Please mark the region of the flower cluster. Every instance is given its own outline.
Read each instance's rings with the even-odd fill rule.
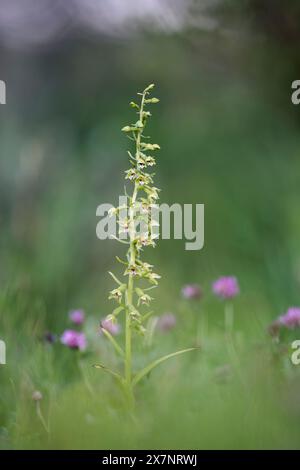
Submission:
[[[300,327],[300,307],[290,307],[284,314],[280,316],[274,321],[269,326],[268,330],[271,336],[278,337],[281,328],[286,328],[291,330]]]
[[[281,325],[292,329],[296,327],[300,327],[300,308],[298,307],[292,307],[288,309],[286,313],[279,318],[279,321]]]
[[[74,310],[69,313],[69,317],[72,322],[77,325],[82,325],[85,319],[85,314],[83,310]]]
[[[87,346],[87,342],[85,334],[81,331],[74,329],[66,329],[63,333],[60,339],[61,343],[70,348],[71,349],[77,349],[81,351],[85,350]],[[69,313],[69,318],[72,323],[78,328],[82,326],[84,322],[85,318],[85,314],[83,310],[74,310]]]
[[[156,163],[154,153],[161,148],[158,144],[149,142],[144,134],[147,121],[151,114],[147,107],[148,105],[158,103],[158,99],[150,96],[151,91],[155,85],[151,84],[141,93],[137,93],[140,97],[140,103],[131,101],[130,106],[137,111],[137,121],[121,129],[134,143],[134,152],[128,152],[131,167],[125,171],[125,179],[133,184],[132,195],[128,197],[126,189],[127,205],[111,209],[111,215],[119,215],[121,211],[126,211],[127,217],[118,217],[119,233],[129,235],[128,248],[125,261],[117,258],[119,262],[125,265],[124,275],[128,277],[128,282],[120,282],[114,274],[110,273],[118,286],[109,292],[109,298],[117,302],[118,306],[110,316],[108,331],[115,335],[116,323],[116,316],[124,309],[130,321],[130,327],[143,334],[145,330],[143,324],[149,313],[141,313],[139,309],[143,305],[148,307],[152,299],[146,292],[158,284],[159,275],[153,271],[153,266],[140,258],[145,246],[155,246],[155,240],[157,236],[152,228],[157,224],[151,216],[153,207],[157,204],[159,189],[153,185],[153,174],[148,172]],[[141,288],[134,285],[134,280],[143,280],[149,283],[150,287]],[[138,231],[136,227],[143,227],[144,229]]]
[[[86,349],[87,344],[85,334],[72,329],[69,329],[65,330],[61,337],[61,343],[67,346],[72,349],[78,349],[82,351]]]
[[[156,327],[160,332],[164,333],[168,332],[173,329],[176,325],[176,318],[174,314],[172,313],[164,313],[163,315],[158,318],[157,322]]]
[[[213,283],[212,288],[213,291],[215,295],[216,295],[222,299],[230,299],[238,295],[240,290],[239,289],[239,285],[237,280],[236,277],[230,276],[223,276],[218,279]]]
[[[233,276],[222,276],[212,283],[212,292],[218,297],[224,300],[233,298],[237,296],[240,292],[239,284],[237,278]],[[203,294],[201,287],[197,284],[188,284],[182,287],[181,293],[183,298],[190,300],[198,300],[202,298]]]

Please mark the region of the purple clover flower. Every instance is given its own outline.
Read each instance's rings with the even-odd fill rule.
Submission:
[[[201,298],[202,294],[202,290],[199,285],[195,284],[190,284],[183,286],[182,291],[181,290],[182,296],[186,299],[197,299]]]
[[[213,283],[212,288],[214,294],[219,297],[223,299],[229,299],[233,298],[238,295],[240,291],[238,282],[235,276],[223,276],[218,279]]]
[[[161,316],[158,319],[156,326],[156,328],[162,332],[167,332],[173,329],[176,325],[176,318],[174,314],[170,313],[166,313]]]
[[[69,313],[69,317],[71,321],[72,322],[77,325],[79,325],[83,324],[85,318],[85,314],[83,310],[74,310]]]
[[[63,335],[61,337],[61,343],[67,346],[72,349],[78,349],[82,351],[86,349],[87,344],[86,337],[84,333],[69,329],[64,331]]]
[[[300,308],[298,307],[290,307],[285,314],[279,317],[279,322],[281,326],[284,326],[290,329],[294,329],[296,327],[300,327]]]

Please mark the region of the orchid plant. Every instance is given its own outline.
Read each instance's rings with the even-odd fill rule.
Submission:
[[[159,364],[170,358],[195,349],[191,348],[180,350],[157,359],[138,372],[133,372],[132,363],[132,341],[134,333],[145,335],[149,319],[153,312],[149,311],[143,311],[145,307],[148,308],[152,299],[148,292],[158,286],[159,275],[153,271],[153,266],[141,258],[144,248],[150,246],[155,248],[158,222],[153,215],[157,204],[159,189],[154,186],[153,179],[154,175],[148,171],[156,164],[155,153],[161,149],[157,143],[151,143],[145,133],[146,124],[151,114],[147,106],[159,103],[159,99],[150,96],[155,84],[151,84],[138,94],[140,99],[138,103],[131,101],[130,106],[137,112],[138,118],[134,124],[127,125],[121,129],[134,144],[134,152],[128,151],[131,166],[125,173],[125,177],[133,186],[129,196],[125,186],[125,198],[127,204],[111,209],[110,214],[118,219],[120,238],[114,237],[119,241],[128,245],[125,261],[117,257],[118,261],[125,266],[124,275],[127,280],[121,281],[111,271],[110,274],[117,285],[109,294],[109,298],[117,302],[117,306],[107,318],[112,324],[117,322],[117,316],[123,312],[125,316],[125,343],[124,349],[107,329],[102,327],[103,333],[111,342],[123,361],[124,367],[124,373],[116,372],[100,364],[94,366],[105,370],[113,375],[123,387],[131,406],[134,402],[134,387],[154,368]]]

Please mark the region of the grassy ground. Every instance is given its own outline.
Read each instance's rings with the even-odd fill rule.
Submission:
[[[128,415],[124,406],[122,393],[112,379],[102,371],[93,368],[92,364],[99,361],[116,369],[121,366],[115,358],[110,345],[101,337],[97,336],[95,323],[90,322],[86,327],[91,352],[82,354],[68,349],[59,344],[46,345],[37,340],[42,325],[29,320],[22,322],[22,333],[16,324],[14,337],[15,345],[13,358],[10,347],[8,351],[8,363],[2,371],[1,420],[1,444],[3,448],[243,448],[296,448],[299,442],[298,413],[299,373],[290,362],[289,355],[271,342],[258,323],[250,328],[237,326],[232,336],[224,333],[223,316],[219,305],[202,310],[197,306],[193,309],[182,303],[177,309],[177,328],[167,334],[158,333],[151,350],[139,347],[136,351],[135,369],[138,369],[151,359],[181,347],[193,345],[195,341],[195,315],[200,323],[201,349],[179,358],[175,358],[157,368],[136,390],[137,405],[134,418]],[[43,393],[41,404],[42,419],[32,398],[32,392],[37,389]],[[236,315],[248,314],[255,317],[255,313],[237,306]],[[27,340],[35,336],[34,342]]]

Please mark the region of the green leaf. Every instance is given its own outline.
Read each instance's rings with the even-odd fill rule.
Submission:
[[[199,349],[200,348],[187,348],[189,349],[180,350],[176,352],[166,355],[154,361],[147,366],[139,372],[137,373],[133,379],[132,384],[134,386],[146,375],[153,369],[161,363],[169,359],[170,358],[192,351]]]
[[[118,279],[112,272],[109,272],[110,276],[114,279],[116,283],[120,285],[120,286],[124,284],[120,281]]]
[[[154,286],[149,287],[144,289],[145,293],[147,291],[149,291],[156,288],[157,286],[154,285]]]
[[[112,315],[115,316],[119,314],[124,308],[124,306],[121,306],[117,307],[117,308],[113,310]]]
[[[140,297],[144,295],[144,294],[143,290],[137,287],[136,286],[135,290],[138,296]]]
[[[106,329],[102,328],[101,329],[101,330],[106,337],[107,338],[108,338],[114,347],[117,353],[122,357],[124,357],[124,352],[117,342],[113,337]]]
[[[147,320],[154,312],[153,310],[148,312],[144,315],[143,314],[142,320],[143,322]]]
[[[129,311],[133,316],[137,317],[141,317],[141,315],[139,311],[133,306],[135,305],[130,304],[128,305]]]
[[[134,162],[136,160],[133,156],[129,150],[127,152],[131,160],[132,159]]]

